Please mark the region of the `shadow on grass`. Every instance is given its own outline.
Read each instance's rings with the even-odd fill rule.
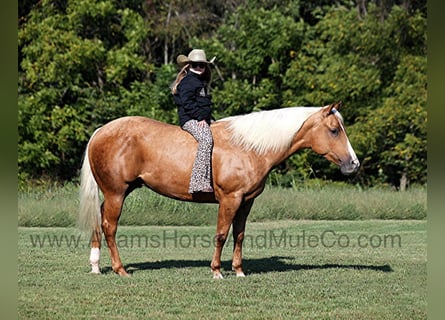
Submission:
[[[282,272],[304,270],[329,269],[342,269],[365,270],[380,272],[394,272],[390,265],[374,265],[352,264],[296,264],[291,262],[296,257],[274,256],[273,257],[254,259],[243,259],[243,265],[247,274],[257,274],[273,272]],[[129,274],[145,270],[171,269],[176,268],[199,268],[206,267],[210,268],[210,260],[163,260],[165,261],[144,262],[127,264],[125,268]],[[222,261],[222,268],[226,270],[231,270],[231,261]],[[102,269],[103,274],[111,272],[110,266]]]

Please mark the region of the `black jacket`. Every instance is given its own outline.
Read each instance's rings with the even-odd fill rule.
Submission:
[[[211,120],[211,108],[212,104],[210,95],[206,84],[200,79],[199,75],[189,71],[177,87],[177,92],[174,96],[174,100],[177,106],[180,126],[183,126],[188,120],[199,120],[197,121],[205,120],[209,125]]]

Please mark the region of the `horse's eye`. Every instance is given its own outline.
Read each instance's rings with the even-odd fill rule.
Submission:
[[[339,132],[340,131],[336,128],[331,128],[333,129],[330,129],[331,134],[336,137],[338,136]]]

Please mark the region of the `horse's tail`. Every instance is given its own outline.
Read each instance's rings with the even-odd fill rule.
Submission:
[[[78,221],[78,225],[81,230],[89,235],[101,225],[101,217],[100,208],[99,189],[97,183],[92,173],[88,153],[90,143],[95,133],[94,132],[88,143],[86,148],[80,175],[80,201]]]

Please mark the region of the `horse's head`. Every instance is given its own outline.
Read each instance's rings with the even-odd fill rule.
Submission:
[[[341,102],[321,108],[323,109],[313,115],[315,122],[311,129],[311,149],[323,156],[330,161],[340,166],[342,174],[353,174],[358,170],[360,163],[348,139],[343,123],[343,119],[338,110],[341,106]]]

